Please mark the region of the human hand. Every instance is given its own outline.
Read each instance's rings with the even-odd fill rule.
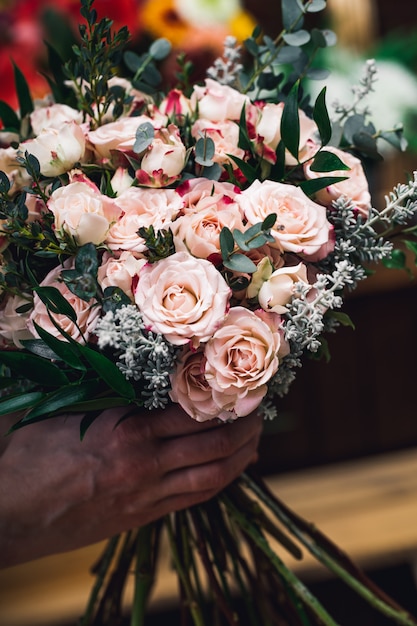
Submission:
[[[211,498],[239,475],[257,456],[257,449],[262,427],[262,418],[253,414],[230,424],[211,422],[198,423],[185,414],[176,404],[164,410],[151,413],[139,410],[118,424],[127,409],[111,409],[104,411],[88,430],[83,441],[79,439],[80,415],[56,418],[24,427],[9,436],[7,446],[0,458],[0,496],[2,504],[0,518],[0,565],[4,567],[50,554],[71,550],[99,541],[122,531],[143,525],[172,511],[186,508]]]

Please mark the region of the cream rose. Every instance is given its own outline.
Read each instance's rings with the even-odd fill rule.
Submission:
[[[41,282],[40,286],[52,286],[59,290],[59,291],[76,312],[76,324],[63,314],[51,314],[61,329],[77,342],[82,343],[89,338],[90,334],[92,333],[100,315],[100,309],[95,300],[86,302],[78,297],[69,290],[65,283],[59,280],[63,268],[60,265],[49,272],[45,279]],[[28,323],[28,327],[32,334],[36,337],[38,336],[34,325],[35,323],[43,329],[59,339],[66,341],[65,337],[61,333],[55,326],[51,320],[46,307],[35,291],[34,298],[34,307],[29,317]],[[65,268],[69,268],[70,264],[66,263]]]
[[[59,130],[66,122],[75,122],[80,126],[83,122],[83,113],[67,105],[57,103],[52,105],[37,108],[31,113],[30,118],[32,129],[35,135],[39,135],[43,130],[53,128]]]
[[[233,121],[228,120],[216,123],[200,118],[193,125],[191,131],[192,136],[197,140],[203,136],[211,139],[214,143],[215,149],[215,153],[212,161],[221,165],[230,164],[235,170],[238,166],[232,157],[234,156],[243,160],[245,156],[245,151],[238,147],[239,139],[239,125]]]
[[[132,287],[134,278],[148,261],[143,258],[136,258],[133,253],[124,250],[118,258],[106,252],[103,256],[102,263],[98,269],[98,273],[97,278],[100,285],[103,290],[108,287],[119,287],[133,302],[134,299]]]
[[[190,101],[183,93],[180,89],[172,89],[161,102],[159,106],[159,110],[163,115],[167,115],[177,123],[181,121],[191,114],[192,112]]]
[[[214,207],[218,210],[229,207],[236,202],[236,198],[241,190],[229,182],[224,182],[212,181],[203,177],[199,177],[193,179],[187,180],[178,187],[176,191],[182,199],[183,205],[183,210],[184,214],[197,212]]]
[[[180,211],[183,204],[181,197],[172,189],[161,189],[130,187],[117,198],[117,205],[122,211],[120,218],[112,225],[106,237],[106,243],[111,250],[129,250],[136,253],[140,253],[146,251],[146,245],[144,240],[138,233],[139,228],[153,226],[156,231],[169,228]]]
[[[101,193],[88,182],[73,182],[55,190],[48,201],[48,209],[53,213],[55,220],[55,226],[58,234],[62,231],[74,237],[79,245],[91,242],[96,245],[102,243],[105,239],[111,224],[119,218],[121,211],[114,201]]]
[[[220,254],[220,233],[223,227],[231,229],[245,230],[241,217],[240,211],[235,203],[228,208],[224,208],[218,211],[216,205],[194,213],[188,213],[180,217],[172,224],[171,228],[173,235],[175,248],[177,251],[184,250],[190,252],[193,256],[206,259],[213,254]]]
[[[136,141],[136,133],[139,126],[145,123],[152,123],[151,118],[146,115],[139,115],[141,116],[123,117],[116,121],[105,124],[92,131],[88,132],[87,138],[93,149],[97,159],[111,159],[113,149],[125,152],[131,152]]]
[[[231,308],[223,324],[214,334],[205,347],[205,354],[206,360],[204,374],[213,392],[213,400],[220,407],[225,410],[234,412],[238,417],[247,415],[256,409],[259,405],[267,391],[267,384],[278,369],[279,363],[278,355],[281,339],[278,328],[275,330],[259,316],[254,311],[239,306]]]
[[[65,173],[72,169],[83,157],[85,150],[85,139],[83,131],[79,125],[75,122],[66,122],[59,129],[49,128],[41,131],[36,138],[28,140],[22,143],[19,148],[22,153],[26,151],[36,157],[40,164],[40,170],[43,175],[49,177],[54,177]]]
[[[221,122],[227,120],[239,121],[243,107],[251,104],[249,97],[227,85],[223,85],[212,79],[207,78],[204,86],[195,85],[190,99],[193,109],[198,111],[198,116],[214,122]]]
[[[331,184],[315,193],[315,198],[319,203],[330,207],[333,201],[342,196],[345,196],[353,201],[357,209],[363,216],[367,216],[371,207],[371,197],[368,182],[363,169],[360,159],[349,153],[331,146],[326,146],[324,150],[332,153],[339,157],[342,162],[350,168],[349,170],[336,170],[329,172],[316,172],[311,169],[311,165],[312,161],[308,161],[304,167],[304,172],[307,179],[317,179],[324,176],[342,176],[347,177],[345,180]],[[318,146],[313,145],[310,149],[314,154],[318,150]]]
[[[195,349],[200,343],[208,340],[218,326],[222,323],[227,311],[230,295],[230,289],[222,276],[208,260],[194,258],[186,252],[178,252],[153,264],[149,264],[141,270],[135,294],[136,303],[142,313],[145,324],[153,331],[163,334],[167,340],[176,345],[191,343]]]
[[[274,271],[261,285],[258,294],[258,300],[260,305],[264,310],[282,314],[287,312],[286,305],[291,302],[294,294],[295,283],[301,281],[308,284],[307,273],[307,269],[304,264],[300,263],[298,265],[291,267],[284,266]]]
[[[32,334],[27,327],[29,313],[18,313],[16,310],[20,307],[28,304],[28,301],[20,296],[6,296],[5,302],[3,302],[0,312],[0,336],[7,345],[13,345],[20,349],[24,348],[20,341],[33,338]]]
[[[250,187],[243,191],[238,197],[238,201],[243,211],[249,226],[262,221],[271,213],[277,213],[277,220],[271,231],[275,241],[275,246],[287,252],[293,252],[313,260],[319,260],[327,255],[333,247],[332,236],[332,226],[327,220],[325,208],[309,199],[298,187],[269,180],[260,181],[256,179]]]
[[[164,186],[171,183],[179,177],[185,165],[186,155],[186,149],[181,139],[178,127],[171,123],[167,128],[163,128],[156,132],[152,143],[146,151],[142,159],[140,169],[136,172],[136,176],[141,184],[153,186]]]
[[[212,389],[209,385],[204,375],[204,349],[192,350],[186,348],[178,360],[175,369],[171,377],[171,387],[170,396],[173,401],[179,404],[188,415],[197,421],[201,422],[217,418],[226,420],[237,418],[236,414],[230,411],[224,411],[214,402]]]

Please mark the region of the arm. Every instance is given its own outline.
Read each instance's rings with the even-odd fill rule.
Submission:
[[[239,419],[232,424],[197,423],[175,405],[165,410],[153,413],[139,412],[115,427],[126,409],[106,410],[91,426],[81,443],[79,437],[79,424],[81,417],[76,415],[48,420],[25,427],[6,438],[7,444],[0,457],[0,566],[5,567],[54,553],[71,550],[102,540],[119,532],[148,523],[171,511],[188,507],[211,498],[241,473],[249,463],[255,460],[262,424],[261,418],[254,415]]]

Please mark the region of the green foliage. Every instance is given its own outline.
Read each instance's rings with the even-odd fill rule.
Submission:
[[[246,252],[261,247],[267,243],[272,243],[274,239],[270,233],[270,230],[276,222],[277,214],[270,214],[264,221],[254,225],[243,232],[236,229],[232,232],[228,227],[223,227],[220,233],[220,245],[223,264],[225,268],[237,272],[252,274],[256,269],[255,263],[247,256],[237,251]]]
[[[156,232],[152,225],[148,227],[141,227],[138,232],[139,234],[145,241],[147,249],[147,257],[150,262],[154,262],[171,255],[175,252],[175,249],[173,241],[173,236],[171,230],[162,229]]]
[[[132,74],[132,85],[137,89],[145,93],[151,94],[155,94],[162,81],[162,77],[157,67],[157,63],[167,57],[171,50],[171,45],[169,41],[163,38],[154,41],[147,52],[139,55],[133,51],[129,50],[124,53],[123,58],[125,64]]]

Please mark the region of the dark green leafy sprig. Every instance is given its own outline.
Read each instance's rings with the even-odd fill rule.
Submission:
[[[7,102],[0,100],[0,120],[2,121],[5,131],[15,133],[22,140],[27,139],[31,133],[31,128],[29,116],[34,111],[34,104],[30,92],[28,84],[23,74],[17,65],[13,62],[14,78],[15,86],[18,102],[18,113],[14,111]]]
[[[150,262],[154,262],[172,255],[175,251],[173,240],[172,230],[161,229],[156,232],[153,226],[152,226],[139,228],[138,233],[145,241],[147,248],[147,257]]]
[[[76,60],[67,62],[64,67],[64,73],[73,83],[75,88],[80,110],[90,119],[90,125],[94,128],[101,125],[104,117],[111,106],[114,106],[113,115],[116,118],[122,114],[126,99],[125,90],[119,87],[110,88],[108,83],[120,65],[124,49],[129,38],[129,33],[127,27],[123,27],[115,33],[111,32],[113,23],[109,18],[103,18],[98,22],[96,10],[92,8],[93,0],[81,0],[81,15],[86,19],[86,25],[82,23],[79,27],[81,43],[73,46],[73,50]]]

